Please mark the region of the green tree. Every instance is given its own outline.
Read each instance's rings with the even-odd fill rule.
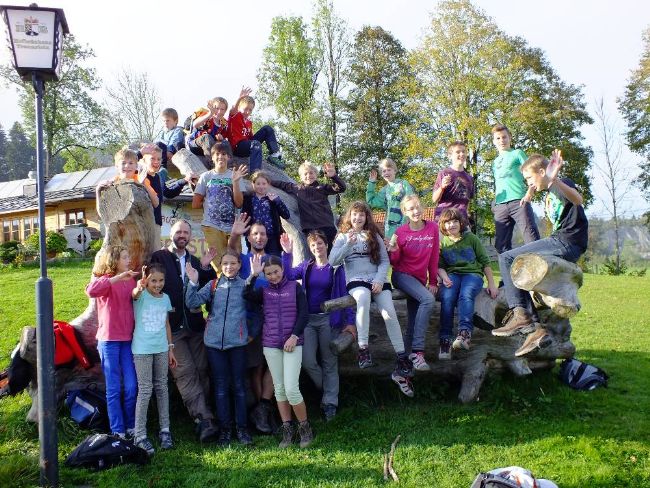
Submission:
[[[1,181],[8,181],[26,178],[31,170],[36,170],[35,157],[35,149],[29,140],[22,126],[19,122],[15,122],[9,132],[5,156],[7,173],[0,174]]]
[[[313,27],[315,48],[320,58],[321,68],[325,86],[321,103],[324,108],[330,159],[338,168],[339,152],[340,127],[342,122],[342,103],[341,94],[349,78],[349,59],[351,48],[349,29],[346,21],[335,14],[332,0],[316,0],[314,17],[312,23]]]
[[[618,99],[619,109],[628,127],[626,134],[628,145],[631,150],[646,159],[640,165],[641,173],[636,180],[648,200],[650,200],[650,27],[643,32],[643,42],[644,46],[638,68],[633,71],[626,86],[624,95]]]
[[[45,172],[47,176],[55,158],[58,154],[65,158],[69,157],[74,148],[88,150],[104,146],[110,141],[111,135],[107,128],[107,111],[94,99],[93,94],[100,88],[101,82],[94,69],[87,65],[95,55],[92,49],[79,43],[72,34],[65,38],[60,79],[55,82],[46,83],[45,93],[43,102],[45,158]],[[11,65],[0,66],[0,75],[7,82],[19,86],[19,102],[25,126],[33,142],[35,141],[35,121],[34,92],[31,82],[22,82]]]
[[[272,21],[271,32],[267,45],[264,50],[262,64],[257,76],[259,88],[258,97],[262,105],[273,108],[276,116],[278,136],[290,168],[294,169],[306,159],[316,162],[324,157],[325,140],[321,129],[322,115],[319,111],[315,98],[320,65],[315,48],[307,33],[306,25],[301,17],[275,17]]]
[[[351,56],[350,79],[352,86],[346,101],[347,112],[345,145],[342,152],[347,165],[346,170],[358,191],[365,189],[368,171],[377,164],[380,159],[388,157],[395,159],[400,167],[402,151],[406,141],[402,128],[410,121],[404,110],[408,96],[407,86],[410,73],[407,52],[400,42],[390,33],[379,27],[364,26],[356,35]]]
[[[433,160],[436,167],[445,165],[445,149],[453,140],[462,140],[468,145],[469,153],[468,171],[476,178],[478,197],[473,209],[480,211],[479,221],[491,221],[489,203],[492,199],[491,161],[496,155],[489,128],[496,123],[504,123],[510,128],[514,138],[513,144],[528,151],[549,154],[555,146],[561,148],[567,162],[565,174],[580,185],[587,204],[592,200],[588,176],[592,150],[584,145],[579,126],[592,121],[585,106],[581,87],[564,83],[555,72],[541,50],[528,46],[523,38],[507,36],[491,18],[467,0],[448,0],[440,3],[430,22],[420,46],[413,51],[410,62],[417,76],[410,86],[412,95],[407,109],[414,119],[405,151],[406,156],[413,160]]]

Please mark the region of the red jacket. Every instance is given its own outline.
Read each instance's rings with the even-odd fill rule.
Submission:
[[[240,141],[252,139],[253,135],[253,126],[250,119],[246,120],[241,112],[239,112],[228,118],[228,139],[233,149],[237,146]]]

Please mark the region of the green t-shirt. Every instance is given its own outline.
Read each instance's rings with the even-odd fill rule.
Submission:
[[[415,192],[411,184],[405,180],[396,178],[393,182],[388,182],[378,193],[376,190],[376,182],[368,182],[366,194],[366,200],[371,207],[386,210],[385,226],[385,238],[390,239],[398,227],[406,222],[407,218],[403,216],[400,207],[401,200],[406,196],[414,194]]]
[[[499,154],[493,163],[493,172],[495,183],[495,203],[498,204],[521,199],[527,193],[527,185],[520,170],[521,165],[526,161],[527,157],[524,151],[520,149],[510,149]]]
[[[470,231],[466,231],[458,242],[454,242],[449,236],[443,236],[440,247],[440,255],[439,266],[449,273],[467,274],[470,273],[484,275],[483,269],[489,265],[490,260],[484,247],[477,236]]]

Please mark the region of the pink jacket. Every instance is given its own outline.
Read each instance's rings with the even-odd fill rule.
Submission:
[[[437,223],[433,221],[425,221],[425,227],[418,231],[412,231],[407,223],[399,227],[396,231],[398,250],[389,253],[390,262],[394,270],[414,276],[424,285],[437,283],[437,278],[439,255],[439,229]]]
[[[111,284],[111,276],[105,275],[98,278],[94,277],[86,288],[86,294],[90,297],[96,299],[98,315],[98,328],[96,336],[98,341],[132,341],[134,326],[134,314],[131,294],[136,285],[136,281],[132,279]]]

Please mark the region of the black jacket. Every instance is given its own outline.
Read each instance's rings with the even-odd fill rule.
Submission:
[[[280,217],[287,219],[290,219],[290,213],[284,202],[283,203],[279,197],[275,200],[270,200],[271,218],[273,227],[276,233],[272,238],[275,242],[275,249],[281,250],[280,241],[280,237],[284,231],[281,222]],[[245,192],[243,196],[242,212],[245,212],[249,217],[253,217],[253,193]],[[251,247],[249,242],[246,238],[246,244],[250,252]]]
[[[165,283],[163,291],[169,296],[173,309],[169,314],[169,319],[172,332],[176,332],[186,327],[192,331],[197,332],[202,332],[205,327],[205,320],[201,309],[189,309],[185,306],[184,299],[187,282],[187,276],[184,283],[181,277],[180,260],[177,254],[166,249],[162,249],[154,252],[151,257],[151,263],[156,262],[162,264],[165,268]],[[211,266],[207,271],[201,268],[200,260],[195,256],[186,251],[192,266],[199,271],[199,288],[203,286],[209,281],[216,278],[216,274]]]

